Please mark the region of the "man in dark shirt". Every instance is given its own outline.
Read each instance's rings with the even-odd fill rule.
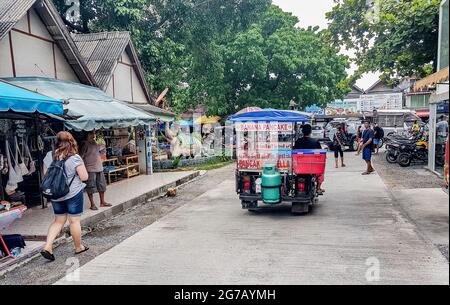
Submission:
[[[322,149],[322,148],[318,140],[311,138],[312,130],[312,129],[311,125],[307,124],[302,126],[302,129],[303,137],[298,139],[295,143],[294,148],[295,149]]]
[[[368,175],[374,172],[371,161],[373,149],[373,146],[374,132],[370,125],[369,121],[365,121],[364,123],[364,127],[365,129],[362,134],[362,145],[361,149],[362,153],[362,157],[365,161],[367,165],[367,170],[361,174],[366,175]]]
[[[307,124],[302,126],[302,129],[303,137],[300,138],[295,142],[294,149],[322,149],[321,145],[318,140],[311,138],[312,130],[312,129],[311,125]],[[321,187],[324,181],[324,175],[319,175],[317,181],[318,179],[317,190],[318,194],[321,195],[326,191]]]
[[[373,141],[374,149],[377,151],[374,153],[378,155],[381,142],[381,141],[384,137],[384,131],[376,122],[374,125],[374,137]]]

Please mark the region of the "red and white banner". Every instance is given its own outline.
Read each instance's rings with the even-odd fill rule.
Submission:
[[[292,160],[291,156],[293,136],[293,124],[276,122],[272,123],[247,122],[247,123],[236,123],[237,141],[237,149],[238,169],[243,170],[252,170],[257,171],[262,170],[263,166],[268,163],[276,163],[279,170],[284,171],[288,171],[291,167]]]

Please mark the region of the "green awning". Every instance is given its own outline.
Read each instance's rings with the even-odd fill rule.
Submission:
[[[94,129],[123,128],[141,125],[148,125],[156,121],[155,116],[139,110],[109,96],[99,89],[94,87],[87,86],[77,83],[46,78],[26,77],[28,78],[10,78],[5,80],[12,83],[51,97],[64,100],[64,107],[67,116],[78,118],[74,120],[66,120],[65,124],[68,129],[89,131]]]

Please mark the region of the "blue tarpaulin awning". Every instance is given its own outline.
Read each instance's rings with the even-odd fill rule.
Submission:
[[[70,120],[66,120],[65,124],[68,129],[90,131],[95,129],[122,128],[126,128],[131,126],[148,125],[156,121],[154,116],[137,109],[109,96],[101,90],[97,88],[68,81],[58,80],[48,78],[29,77],[15,78],[5,79],[7,81],[25,88],[56,98],[64,99],[64,107],[68,116],[75,117],[79,119]]]
[[[63,115],[63,102],[60,100],[48,97],[14,85],[0,80],[0,112],[4,112],[11,111],[21,113],[37,113],[59,115]]]
[[[286,110],[264,109],[265,110],[250,112],[231,116],[227,119],[234,122],[294,122],[292,123],[301,122],[307,122],[312,119],[311,115],[303,112]]]

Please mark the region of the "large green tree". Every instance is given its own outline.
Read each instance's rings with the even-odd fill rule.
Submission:
[[[336,46],[342,46],[355,52],[355,62],[359,68],[355,77],[359,77],[360,73],[380,71],[385,79],[394,81],[404,76],[414,76],[422,77],[432,72],[433,68],[437,62],[438,29],[439,21],[439,0],[342,0],[336,1],[337,5],[326,15],[330,22],[328,33],[329,37]]]
[[[228,114],[247,106],[254,106],[280,108],[288,108],[290,100],[294,100],[303,108],[311,104],[323,105],[332,100],[343,97],[348,90],[348,85],[346,81],[348,62],[347,57],[338,54],[340,49],[332,47],[325,41],[324,36],[315,29],[302,29],[295,27],[299,20],[290,14],[284,12],[276,6],[271,6],[246,30],[238,31],[227,40],[221,40],[219,45],[215,39],[209,46],[210,58],[202,63],[215,74],[206,74],[206,78],[197,72],[191,79],[190,86],[182,93],[194,98],[184,100],[189,102],[193,100],[199,103],[207,103],[209,110],[217,114]]]

